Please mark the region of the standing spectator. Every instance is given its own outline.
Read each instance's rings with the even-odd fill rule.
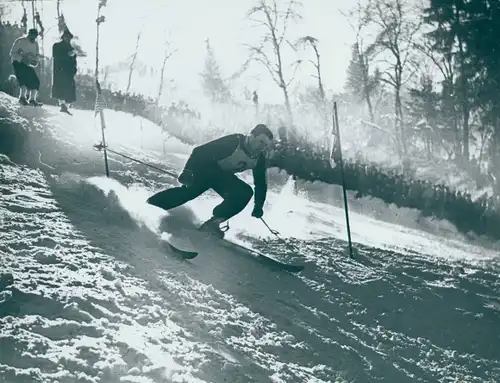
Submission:
[[[30,29],[27,35],[17,38],[11,48],[10,55],[15,75],[20,87],[19,104],[24,105],[40,106],[42,103],[37,102],[37,98],[40,86],[40,81],[34,69],[38,64],[38,60],[40,56],[39,51],[39,46],[36,40],[38,36],[38,31],[35,29]]]
[[[71,114],[68,109],[68,105],[76,101],[76,86],[74,77],[77,72],[76,50],[71,46],[72,33],[66,28],[61,37],[61,41],[54,44],[52,48],[53,60],[53,74],[52,97],[58,99],[61,112]]]
[[[256,114],[258,114],[259,104],[259,100],[258,95],[256,91],[254,91],[253,94],[253,100],[252,98],[255,108]]]

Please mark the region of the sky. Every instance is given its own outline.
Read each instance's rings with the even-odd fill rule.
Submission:
[[[101,25],[100,38],[100,66],[118,64],[134,53],[138,33],[142,31],[138,59],[155,68],[160,69],[165,50],[165,41],[170,41],[170,49],[178,49],[167,63],[165,74],[168,86],[165,90],[163,102],[181,98],[189,99],[202,92],[200,74],[203,70],[206,53],[206,41],[207,37],[213,49],[223,77],[229,77],[239,70],[248,56],[248,50],[243,44],[253,44],[262,37],[263,29],[254,26],[246,17],[247,10],[256,4],[256,0],[162,0],[108,0],[107,6],[101,10],[107,21]],[[318,46],[321,57],[322,75],[325,88],[334,92],[342,91],[346,80],[346,73],[355,36],[346,18],[340,11],[346,12],[355,2],[347,0],[306,0],[299,9],[304,19],[289,28],[289,37],[292,41],[309,34],[319,40]],[[78,42],[87,53],[88,57],[79,59],[79,66],[95,69],[95,56],[97,0],[62,0],[61,10],[72,33],[78,37]],[[283,103],[283,97],[280,89],[273,83],[264,67],[253,62],[248,70],[233,85],[238,97],[242,97],[242,86],[258,92],[261,102],[270,103]],[[56,0],[37,0],[36,4],[46,30],[44,41],[44,53],[49,56],[51,44],[58,39]],[[292,84],[292,94],[306,85],[318,82],[312,75],[315,69],[307,60],[315,58],[310,49],[296,55],[287,50],[284,60],[290,73],[291,64],[298,59],[305,59]],[[140,78],[137,74],[132,78],[131,91],[157,96],[159,75]],[[108,78],[124,89],[127,83],[128,70],[124,70],[120,73],[112,73]],[[20,20],[23,11],[20,3],[13,3],[9,19]],[[28,19],[31,24],[31,5],[28,9]],[[278,4],[284,6],[287,2],[278,0]]]

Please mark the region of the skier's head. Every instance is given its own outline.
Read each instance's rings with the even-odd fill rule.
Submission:
[[[38,36],[38,31],[35,29],[33,28],[28,31],[28,35],[27,35],[29,40],[33,42],[35,41]]]
[[[258,124],[251,130],[247,138],[247,149],[254,154],[261,153],[270,148],[273,142],[273,134],[267,126],[263,124]]]

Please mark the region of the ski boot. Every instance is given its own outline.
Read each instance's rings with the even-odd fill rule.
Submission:
[[[61,104],[61,106],[60,111],[69,115],[73,115],[72,114],[68,109],[67,105],[65,104]]]
[[[35,107],[40,107],[44,104],[33,99],[30,99],[29,101],[29,105]]]
[[[220,226],[224,219],[215,217],[212,217],[201,225],[198,229],[199,230],[210,234],[220,239],[223,239],[226,231],[230,228],[229,227],[228,225],[222,228]]]

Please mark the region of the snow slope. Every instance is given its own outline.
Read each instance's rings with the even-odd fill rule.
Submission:
[[[210,193],[168,214],[146,204],[145,199],[155,191],[174,183],[171,177],[110,153],[111,178],[104,177],[102,154],[91,147],[101,139],[91,112],[75,110],[73,116],[60,115],[56,108],[19,108],[12,99],[0,94],[0,145],[8,155],[0,157],[0,262],[0,382],[445,382],[496,382],[500,380],[499,320],[500,296],[498,253],[451,236],[445,237],[352,213],[351,221],[357,260],[350,260],[346,254],[344,211],[338,207],[312,202],[293,194],[293,183],[271,190],[266,207],[266,221],[300,249],[300,254],[288,254],[259,221],[250,217],[250,206],[231,222],[230,237],[284,259],[299,259],[308,266],[299,276],[271,270],[250,257],[214,246],[192,261],[179,261],[158,240],[159,232],[192,225],[208,217],[219,197]],[[163,135],[157,126],[141,120],[119,112],[106,111],[107,137],[110,148],[174,172],[181,168],[191,148]]]

